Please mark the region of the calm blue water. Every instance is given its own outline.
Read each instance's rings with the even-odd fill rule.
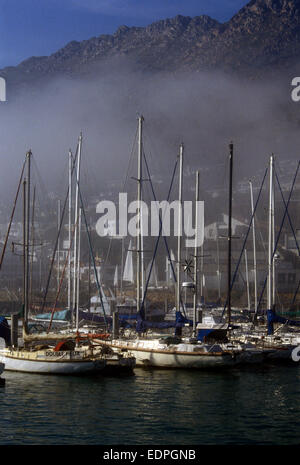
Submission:
[[[211,445],[240,444],[291,445],[300,444],[300,366],[272,366],[242,369],[232,369],[226,372],[173,371],[136,369],[133,376],[120,377],[98,376],[86,378],[31,375],[5,372],[2,376],[6,379],[6,386],[0,389],[0,444],[27,445],[53,445],[58,444],[75,445],[141,445]]]

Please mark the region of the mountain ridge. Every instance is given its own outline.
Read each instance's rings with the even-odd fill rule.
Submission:
[[[217,69],[253,77],[263,75],[274,70],[284,70],[288,64],[292,69],[297,67],[297,63],[300,59],[300,0],[251,0],[228,21],[222,24],[206,15],[193,17],[178,15],[173,18],[162,19],[145,27],[129,27],[122,24],[113,35],[102,35],[81,41],[72,41],[49,56],[31,57],[14,67],[7,67],[0,70],[0,74],[12,84],[19,84],[60,75],[71,77],[95,73],[95,66],[104,66],[107,60],[116,59],[127,60],[133,63],[142,71],[157,72],[204,71]]]

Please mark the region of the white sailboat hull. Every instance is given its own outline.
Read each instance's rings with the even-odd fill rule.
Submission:
[[[65,352],[41,351],[34,352],[26,351],[11,351],[5,350],[0,352],[0,362],[5,363],[5,370],[31,373],[50,374],[78,374],[93,373],[101,371],[105,368],[106,363],[105,360],[97,359],[92,360],[83,358],[78,355],[76,357],[76,351]]]
[[[143,350],[136,351],[132,350],[133,355],[136,357],[136,366],[149,366],[165,368],[192,368],[196,369],[207,368],[211,368],[225,366],[231,366],[239,363],[229,354],[215,354],[209,355],[182,353],[174,353],[147,351],[141,351]]]
[[[115,341],[105,343],[115,349],[127,349],[136,358],[136,366],[168,368],[189,368],[198,369],[233,366],[241,362],[238,355],[232,352],[217,351],[211,352],[195,350],[195,345],[189,344],[181,344],[171,347],[166,344],[160,344],[158,340],[152,341],[133,341],[113,340]]]

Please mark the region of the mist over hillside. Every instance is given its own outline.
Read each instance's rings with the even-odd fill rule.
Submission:
[[[267,165],[270,154],[274,153],[279,160],[296,160],[299,135],[298,105],[291,100],[291,82],[298,62],[297,47],[300,12],[298,0],[253,0],[224,25],[204,16],[193,18],[178,17],[158,22],[145,28],[120,27],[113,36],[101,36],[78,43],[72,42],[49,57],[33,57],[16,66],[0,71],[7,81],[8,100],[0,109],[0,153],[4,175],[0,188],[2,196],[12,195],[26,151],[31,148],[43,179],[49,191],[62,189],[69,148],[75,150],[77,139],[82,130],[84,141],[83,165],[94,180],[87,181],[87,186],[95,186],[100,193],[104,182],[119,180],[121,186],[127,169],[136,130],[138,114],[145,117],[145,152],[151,152],[151,168],[161,179],[168,179],[177,155],[180,142],[185,144],[185,165],[203,171],[202,188],[206,189],[221,183],[225,172],[215,167],[226,163],[229,142],[233,141],[235,148],[235,180],[255,175]]]
[[[110,263],[118,264],[120,260],[120,243],[109,244],[110,238],[99,238],[94,230],[97,220],[96,205],[101,199],[118,201],[118,192],[128,192],[129,201],[136,198],[137,157],[137,116],[144,115],[144,149],[158,200],[166,199],[180,144],[184,143],[184,199],[194,199],[195,170],[200,170],[200,198],[205,201],[205,226],[221,219],[228,208],[228,145],[234,143],[234,185],[233,216],[247,225],[250,217],[249,178],[253,181],[254,192],[256,196],[270,157],[273,152],[285,192],[290,189],[299,156],[299,104],[291,101],[292,79],[298,75],[299,52],[300,0],[252,0],[227,23],[221,24],[208,17],[166,19],[145,28],[120,27],[113,36],[101,36],[81,42],[72,42],[48,57],[33,57],[14,67],[6,68],[0,72],[7,82],[7,101],[0,104],[0,148],[1,168],[0,201],[2,238],[6,232],[6,228],[26,152],[31,149],[33,154],[32,185],[37,187],[36,216],[42,224],[42,232],[50,245],[54,240],[57,230],[57,201],[66,199],[68,180],[68,153],[70,148],[75,154],[79,134],[83,135],[81,187],[96,249],[106,262],[109,252],[114,256]],[[266,227],[267,185],[257,214],[262,227]],[[143,200],[153,200],[149,184],[145,179]],[[22,226],[22,203],[20,198],[15,220]],[[178,185],[175,179],[170,201],[178,198]],[[278,193],[280,204],[275,221],[280,221],[283,206]],[[293,202],[293,217],[298,225],[297,206]],[[87,242],[83,247],[87,256]]]
[[[293,112],[297,104],[289,103],[289,85],[284,90],[279,82],[249,82],[245,85],[244,80],[219,73],[193,73],[171,76],[164,74],[149,76],[134,72],[127,68],[125,72],[82,80],[59,78],[31,93],[19,94],[14,101],[2,107],[0,115],[0,127],[2,168],[7,174],[0,188],[5,192],[14,177],[14,171],[19,171],[26,152],[30,147],[46,182],[53,185],[66,165],[69,147],[74,150],[81,130],[84,138],[84,161],[100,182],[109,178],[122,180],[122,176],[128,165],[139,114],[145,117],[145,151],[152,150],[152,169],[158,173],[167,174],[170,170],[170,163],[176,159],[180,142],[185,143],[185,162],[192,167],[200,169],[226,160],[230,140],[234,141],[236,154],[236,176],[253,175],[266,164],[269,156],[273,152],[280,158],[296,158],[299,137],[297,121],[288,113],[289,104]]]

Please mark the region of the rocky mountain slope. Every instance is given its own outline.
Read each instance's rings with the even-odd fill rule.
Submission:
[[[170,72],[211,70],[218,69],[253,77],[264,75],[269,72],[279,71],[289,66],[294,70],[300,58],[300,0],[252,0],[229,21],[222,24],[207,16],[191,17],[176,16],[175,18],[162,20],[143,28],[122,26],[112,35],[102,35],[80,42],[73,41],[49,57],[31,57],[15,67],[9,67],[1,70],[1,75],[5,77],[11,85],[34,81],[57,75],[74,76],[99,72],[104,72],[107,60],[119,62],[129,62],[140,70],[150,72]]]

